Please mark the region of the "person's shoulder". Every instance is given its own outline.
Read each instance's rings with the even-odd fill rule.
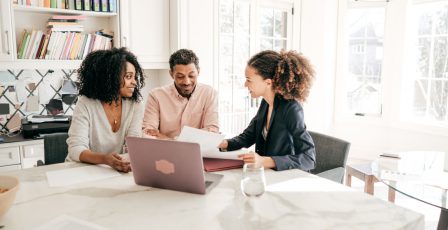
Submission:
[[[198,89],[199,89],[206,94],[215,94],[218,92],[211,86],[206,84],[200,83],[197,84]]]
[[[300,102],[294,99],[282,99],[284,98],[278,100],[278,101],[285,112],[295,114],[298,112],[303,111],[303,108]]]
[[[85,96],[82,96],[82,95],[78,97],[77,106],[80,105],[84,105],[88,107],[92,105],[96,105],[96,104],[98,100],[96,99],[92,99]]]

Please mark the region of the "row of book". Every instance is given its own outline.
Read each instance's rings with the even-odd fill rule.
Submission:
[[[100,31],[93,34],[85,34],[77,32],[66,32],[52,31],[46,32],[39,30],[35,30],[29,31],[25,30],[22,40],[18,50],[18,59],[37,59],[60,60],[77,60],[84,59],[87,54],[93,51],[103,49],[108,49],[112,48],[112,38],[111,36]]]
[[[117,12],[117,0],[13,0],[14,4],[27,6],[38,7],[52,8],[61,9],[66,9],[86,11],[107,12]]]

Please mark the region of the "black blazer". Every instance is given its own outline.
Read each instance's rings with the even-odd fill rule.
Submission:
[[[268,131],[266,141],[264,139],[262,135],[262,130],[266,123],[266,120],[269,104],[263,99],[257,113],[243,133],[231,139],[228,139],[228,146],[227,150],[231,151],[239,149],[243,147],[247,148],[251,146],[255,143],[255,147],[256,151],[259,155],[272,157],[276,165],[276,170],[283,170],[296,168],[308,171],[315,168],[315,150],[313,141],[310,135],[305,129],[303,109],[300,103],[295,100],[286,100],[277,95],[274,100],[274,108],[271,116],[270,127]]]

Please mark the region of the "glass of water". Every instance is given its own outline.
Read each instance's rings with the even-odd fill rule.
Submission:
[[[264,168],[262,164],[256,163],[248,163],[243,166],[243,176],[241,182],[241,189],[244,195],[248,197],[258,197],[262,195],[265,191],[265,179]]]

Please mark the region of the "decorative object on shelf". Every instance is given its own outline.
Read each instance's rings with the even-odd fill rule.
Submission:
[[[5,104],[7,105],[9,111],[7,115],[1,115],[7,117],[7,119],[0,122],[0,132],[11,132],[17,129],[13,117],[19,118],[19,125],[20,123],[20,118],[32,114],[38,114],[42,115],[47,113],[48,104],[53,105],[57,104],[56,100],[59,100],[60,106],[57,106],[58,112],[62,112],[64,114],[72,114],[74,105],[76,98],[76,88],[74,92],[70,86],[70,91],[74,96],[74,98],[70,98],[71,103],[67,104],[63,104],[61,100],[63,96],[63,81],[72,86],[77,85],[73,82],[77,77],[74,70],[59,70],[55,71],[47,69],[45,73],[40,70],[8,70],[6,71],[0,71],[0,75],[4,76],[8,75],[13,77],[14,81],[3,82],[3,79],[0,79],[0,84],[4,89],[2,93],[0,93],[0,103],[2,106],[2,111],[6,111]],[[18,102],[16,96],[15,88],[18,81],[23,81],[26,79],[25,83],[23,87],[26,93],[26,100],[22,102]],[[41,97],[41,92],[43,95],[47,94],[47,97]],[[9,92],[11,88],[14,92]]]

